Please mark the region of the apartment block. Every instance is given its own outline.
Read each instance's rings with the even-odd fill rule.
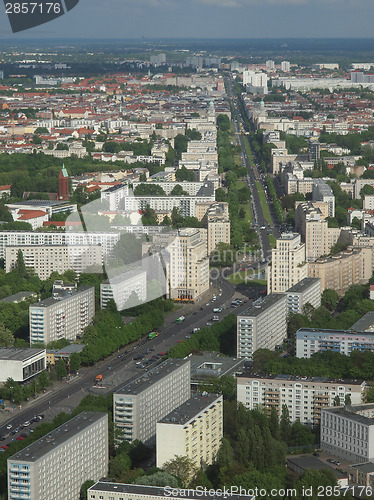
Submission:
[[[228,209],[228,203],[215,203],[208,208],[206,215],[206,221],[208,232],[208,254],[209,256],[219,243],[225,243],[230,244],[230,223]]]
[[[282,344],[283,339],[287,337],[287,294],[270,294],[263,299],[259,299],[254,303],[252,307],[239,314],[237,318],[237,356],[252,359],[253,353],[259,349],[274,349],[276,345]]]
[[[11,347],[10,348],[2,347],[0,350],[0,382],[6,382],[8,378],[12,378],[15,382],[23,382],[42,372],[42,371],[46,369],[46,349],[17,348]]]
[[[192,460],[197,467],[211,465],[216,457],[223,435],[223,396],[209,395],[195,395],[163,418],[157,423],[156,432],[156,466],[162,468],[164,464],[178,456],[185,456]]]
[[[374,462],[374,404],[341,406],[322,410],[320,442],[322,450],[350,462],[357,463]]]
[[[108,210],[113,211],[119,210],[118,209],[121,201],[124,197],[129,196],[129,184],[125,184],[121,185],[115,185],[101,192],[101,203],[105,200],[108,204]]]
[[[170,412],[190,398],[190,361],[170,359],[166,361],[131,381],[114,393],[113,400],[114,409],[113,411],[115,428],[123,432],[118,437],[118,441],[125,440],[131,442],[136,439],[146,442],[154,439],[156,434],[156,423]]]
[[[184,228],[179,230],[177,236],[168,247],[170,259],[169,264],[169,276],[170,298],[175,299],[182,299],[195,300],[209,289],[209,259],[207,251],[207,229]]]
[[[80,490],[83,483],[89,479],[98,480],[106,475],[108,471],[109,450],[108,435],[108,414],[100,412],[83,412],[20,451],[12,456],[7,460],[8,482],[8,496],[9,500],[25,499],[30,500],[63,500],[79,498]]]
[[[280,238],[276,240],[276,248],[272,250],[272,258],[268,273],[269,273],[269,293],[282,293],[284,292],[307,276],[308,263],[306,263],[305,248],[305,244],[301,244],[301,236],[296,233],[283,233]]]
[[[212,500],[212,491],[210,490],[204,491],[203,488],[194,491],[192,488],[185,489],[166,487],[145,486],[141,485],[104,482],[98,482],[89,488],[87,499],[92,500],[157,500],[169,498],[171,497],[176,500]],[[254,496],[237,495],[234,489],[232,494],[229,487],[229,497],[233,500],[255,500]]]
[[[100,300],[101,308],[105,309],[109,300],[113,299],[114,300],[119,311],[124,309],[126,302],[133,293],[136,293],[139,303],[140,304],[145,302],[147,297],[147,287],[146,272],[144,271],[131,270],[116,276],[111,277],[110,279],[100,284]]]
[[[333,406],[335,398],[339,398],[341,405],[345,404],[345,400],[348,395],[352,404],[361,404],[366,384],[363,380],[336,380],[320,377],[295,377],[288,375],[254,375],[245,373],[237,377],[237,400],[249,409],[262,408],[269,410],[275,407],[280,417],[283,405],[287,406],[291,422],[298,420],[305,425],[314,426],[320,423],[322,408]]]
[[[304,202],[295,202],[295,230],[300,233],[305,244],[306,258],[307,261],[314,260],[322,256],[330,253],[332,246],[336,244],[340,236],[341,232],[341,228],[329,228],[327,219],[328,215],[328,204],[325,202],[317,202],[308,201]]]
[[[318,278],[304,278],[286,291],[287,299],[288,313],[303,314],[305,305],[309,304],[316,309],[321,306],[321,280]]]
[[[62,274],[68,270],[73,270],[78,274],[80,274],[90,267],[95,267],[101,270],[103,261],[102,250],[99,245],[90,246],[84,245],[71,245],[67,246],[63,245],[29,246],[23,245],[21,246],[7,246],[5,250],[5,266],[6,272],[11,272],[14,268],[18,259],[18,252],[22,251],[25,266],[33,269],[35,273],[41,280],[47,280],[53,271]]]
[[[313,201],[319,201],[324,202],[328,204],[328,213],[329,217],[335,217],[335,197],[331,188],[323,179],[314,179],[313,185],[312,196]]]
[[[308,277],[315,278],[320,278],[321,282],[321,289],[322,293],[326,289],[334,289],[338,294],[343,295],[352,284],[359,284],[366,283],[372,275],[372,260],[373,256],[372,249],[367,247],[361,248],[349,248],[345,251],[339,253],[330,257],[317,259],[315,262],[308,262]]]
[[[95,313],[95,291],[94,287],[81,287],[76,291],[62,291],[59,293],[54,293],[54,296],[29,306],[30,332],[30,344],[41,342],[45,344],[64,338],[70,341],[74,341],[83,334],[84,330],[91,322]]]
[[[111,256],[115,245],[119,240],[120,236],[120,232],[103,233],[105,232],[92,232],[76,231],[56,232],[8,231],[0,232],[0,258],[6,259],[6,247],[11,246],[27,246],[31,247],[44,246],[100,246],[103,257]]]
[[[323,329],[301,328],[296,333],[296,356],[299,358],[310,358],[314,353],[328,351],[338,352],[349,356],[351,352],[357,350],[365,352],[368,351],[374,351],[374,333],[364,332],[360,332],[349,330],[335,330]]]

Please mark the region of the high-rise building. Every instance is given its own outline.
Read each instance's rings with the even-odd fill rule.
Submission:
[[[305,278],[294,285],[285,292],[287,296],[288,312],[296,314],[304,314],[304,307],[308,304],[312,306],[315,309],[321,306],[321,280],[317,278]]]
[[[131,270],[116,276],[114,276],[100,284],[100,300],[101,308],[106,308],[108,301],[112,299],[114,300],[119,311],[124,309],[126,302],[133,293],[135,293],[138,299],[139,304],[144,303],[147,297],[147,288],[146,271]]]
[[[283,293],[297,283],[304,279],[307,275],[308,264],[306,263],[305,244],[301,244],[301,236],[297,233],[284,233],[276,240],[276,248],[272,250],[272,258],[271,265],[269,269],[269,293]]]
[[[156,438],[156,422],[190,398],[190,360],[183,360],[169,359],[146,373],[132,380],[114,393],[113,400],[114,409],[113,414],[115,428],[121,432],[117,437],[118,441],[126,440],[131,442],[136,439],[146,442]]]
[[[347,397],[354,404],[361,404],[367,383],[362,380],[337,380],[319,377],[296,377],[289,375],[256,375],[245,373],[237,376],[237,400],[249,409],[262,408],[266,410],[276,409],[280,418],[282,411],[282,406],[287,406],[291,422],[298,420],[305,425],[314,426],[320,423],[322,409],[333,405],[338,397],[340,404],[345,404]]]
[[[323,179],[316,179],[313,181],[312,196],[312,200],[317,201],[324,202],[328,204],[328,217],[335,217],[335,197],[331,188]]]
[[[290,62],[286,61],[282,61],[281,64],[281,71],[285,72],[289,72],[290,70]]]
[[[98,480],[107,474],[108,470],[109,451],[108,436],[108,414],[100,412],[83,412],[67,422],[12,456],[7,460],[8,474],[8,499],[13,500],[63,500],[79,498],[80,490],[83,483],[88,480]]]
[[[174,299],[183,299],[194,300],[200,296],[209,289],[209,260],[207,250],[207,230],[198,228],[185,228],[178,230],[177,236],[168,247],[170,256],[169,275],[170,297]]]
[[[308,146],[308,161],[310,162],[314,162],[319,160],[320,158],[320,144],[318,139],[309,139]]]
[[[273,60],[267,60],[266,63],[266,67],[269,69],[267,70],[273,71],[275,68],[275,64]]]
[[[270,294],[263,299],[259,299],[248,309],[240,313],[237,318],[237,345],[238,357],[244,357],[252,359],[253,353],[259,349],[274,349],[276,345],[280,345],[287,336],[287,298],[286,294]]]
[[[215,459],[223,436],[223,396],[209,395],[195,395],[157,422],[156,433],[156,466],[162,468],[164,464],[178,456],[185,456],[192,460],[197,467],[211,465]]]
[[[60,172],[59,177],[59,200],[68,200],[69,198],[69,177],[66,169],[63,165],[63,167]]]
[[[230,244],[230,222],[228,208],[228,203],[218,203],[218,202],[211,205],[207,210],[205,218],[208,230],[208,254],[209,256],[220,242]]]
[[[72,341],[83,334],[85,328],[89,325],[93,318],[95,313],[95,291],[94,287],[81,287],[76,291],[55,293],[54,296],[29,306],[30,330],[30,344],[41,342],[45,344],[65,338],[66,339]]]

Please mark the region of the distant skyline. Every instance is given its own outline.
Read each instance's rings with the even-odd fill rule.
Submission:
[[[25,38],[100,38],[137,39],[142,37],[151,38],[291,38],[295,37],[326,38],[373,38],[374,0],[184,0],[80,0],[79,4],[71,11],[65,15],[44,25],[16,34],[11,32],[3,3],[1,1],[2,14],[0,18],[0,38],[14,39]]]

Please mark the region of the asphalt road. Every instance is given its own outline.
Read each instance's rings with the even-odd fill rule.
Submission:
[[[136,361],[132,358],[145,354],[143,362],[161,352],[166,352],[179,341],[185,339],[187,335],[191,335],[192,329],[204,327],[217,313],[213,313],[213,308],[223,307],[225,309],[217,315],[222,319],[227,315],[233,312],[237,314],[248,308],[251,304],[250,297],[255,298],[257,292],[249,286],[245,289],[246,297],[235,291],[235,287],[221,276],[212,282],[217,291],[217,300],[196,304],[187,312],[181,309],[170,314],[164,326],[160,330],[160,335],[152,340],[144,339],[135,344],[128,346],[92,367],[80,369],[80,375],[68,383],[60,383],[57,389],[52,389],[46,394],[39,396],[37,400],[18,409],[0,424],[0,436],[8,435],[7,425],[12,425],[12,430],[21,426],[25,421],[29,421],[36,415],[44,414],[47,420],[51,420],[59,411],[69,411],[69,402],[71,402],[71,408],[75,407],[83,397],[90,393],[97,394],[105,394],[115,391],[136,375],[141,375],[143,370],[136,367]],[[32,424],[12,436],[8,436],[0,445],[6,445],[22,433],[29,430],[39,424]],[[230,306],[232,299],[239,297],[246,301],[243,305],[233,309]],[[95,385],[94,380],[98,374],[103,374],[103,381],[101,385]],[[183,314],[186,318],[182,323],[176,324],[175,319]],[[148,366],[152,369],[160,360]],[[147,353],[148,348],[153,350]]]

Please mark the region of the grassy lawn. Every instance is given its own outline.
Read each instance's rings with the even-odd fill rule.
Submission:
[[[245,284],[247,284],[251,286],[266,286],[267,282],[267,280],[260,279],[256,278],[253,279],[251,278],[253,275],[256,276],[252,271],[239,271],[235,273],[228,276],[227,280],[232,283],[236,285]]]
[[[265,194],[261,185],[260,182],[256,181],[256,185],[259,195],[261,205],[263,213],[264,218],[266,219],[268,223],[272,224],[272,220],[269,209],[266,199]]]
[[[276,246],[276,239],[271,233],[269,236],[269,241],[271,248],[275,248]]]

